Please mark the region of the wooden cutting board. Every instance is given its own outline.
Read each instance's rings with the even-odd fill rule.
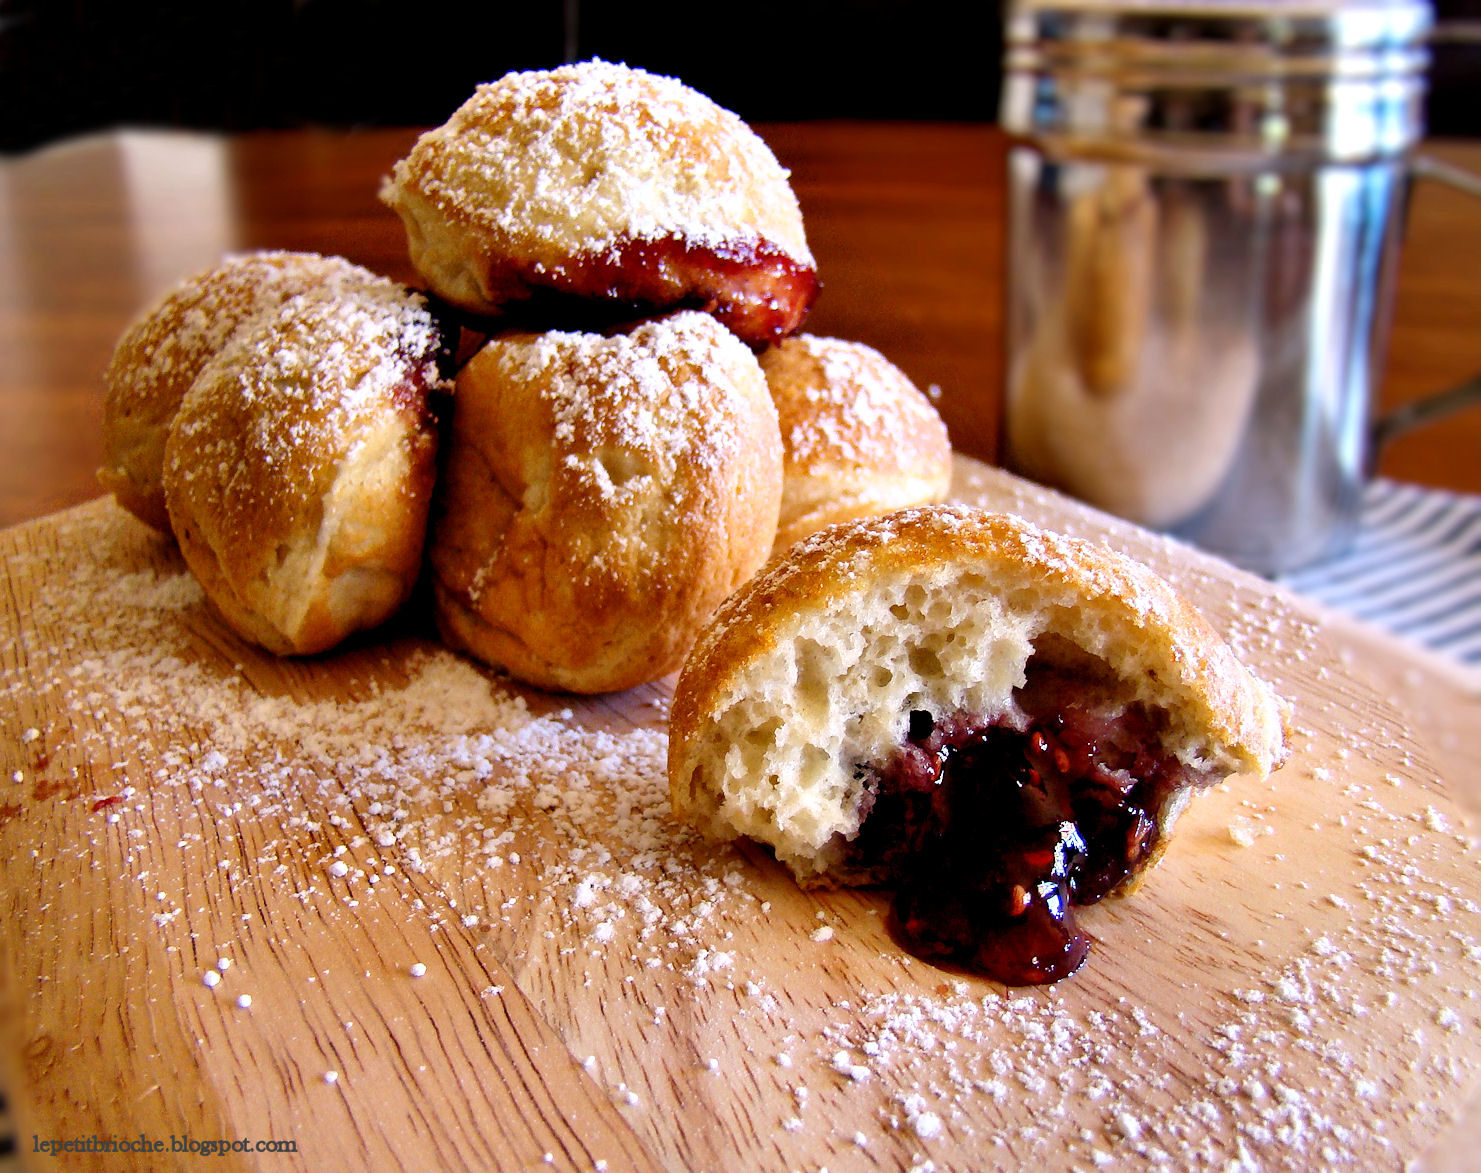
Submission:
[[[1138,896],[1085,913],[1095,944],[1085,969],[1058,987],[1013,991],[910,960],[885,932],[886,899],[871,892],[804,894],[759,850],[705,845],[668,820],[663,768],[668,682],[588,701],[518,690],[404,626],[322,659],[283,662],[246,647],[216,624],[172,549],[104,500],[1,533],[0,695],[4,764],[0,795],[1,1042],[23,1159],[49,1141],[150,1146],[148,1155],[67,1155],[66,1168],[199,1168],[201,1142],[288,1144],[293,1152],[237,1151],[215,1159],[217,1169],[929,1170],[1150,1168],[1402,1169],[1411,1157],[1462,1169],[1481,1131],[1465,1114],[1481,1083],[1481,876],[1465,808],[1478,800],[1475,683],[1321,613],[1256,579],[968,461],[959,462],[956,496],[1112,542],[1166,571],[1295,705],[1294,757],[1268,784],[1238,780],[1196,802],[1164,862]]]

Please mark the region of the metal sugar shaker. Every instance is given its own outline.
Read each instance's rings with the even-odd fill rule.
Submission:
[[[1009,134],[1008,287],[1003,461],[1010,469],[1134,521],[1179,535],[1252,570],[1274,574],[1316,561],[1340,548],[1355,523],[1369,457],[1371,400],[1383,363],[1397,246],[1412,153],[1420,138],[1431,8],[1414,0],[1221,3],[1009,0],[1002,122]]]

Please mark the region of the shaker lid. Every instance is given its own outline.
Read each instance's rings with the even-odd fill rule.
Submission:
[[[1319,18],[1331,28],[1364,37],[1382,28],[1389,34],[1415,32],[1426,34],[1433,23],[1433,7],[1429,0],[1009,0],[1009,13],[1056,11],[1156,16],[1211,17],[1226,20],[1302,22]]]
[[[1433,13],[1429,0],[1008,0],[1002,123],[1011,133],[1051,137],[1083,147],[1098,144],[1119,153],[1184,149],[1237,155],[1254,164],[1274,156],[1353,161],[1400,152],[1412,146],[1422,134],[1422,107]]]
[[[1333,12],[1340,9],[1359,10],[1410,8],[1428,8],[1429,4],[1414,0],[1013,0],[1012,6],[1018,8],[1094,9],[1124,11],[1152,11],[1194,13],[1212,10],[1261,14],[1291,14],[1303,12]]]

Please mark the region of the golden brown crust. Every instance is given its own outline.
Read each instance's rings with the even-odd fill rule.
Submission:
[[[446,641],[539,687],[589,693],[630,687],[674,671],[721,599],[758,568],[772,544],[780,495],[781,447],[775,412],[754,355],[711,317],[684,310],[614,334],[513,332],[494,338],[460,372],[429,557],[440,628]]]
[[[663,308],[692,303],[710,309],[750,342],[768,342],[796,329],[817,291],[815,268],[788,178],[768,148],[740,119],[677,81],[618,65],[592,61],[551,70],[513,73],[479,88],[444,125],[423,135],[395,169],[381,196],[403,218],[413,265],[440,297],[475,314],[496,315],[542,291]]]
[[[435,468],[436,434],[427,394],[438,382],[439,333],[421,298],[386,280],[340,296],[299,295],[240,331],[193,383],[176,416],[166,445],[164,486],[171,522],[186,562],[217,609],[238,634],[282,655],[326,651],[351,633],[383,622],[406,600],[418,576]]]
[[[785,452],[784,492],[775,550],[780,551],[827,524],[945,500],[951,478],[951,449],[945,425],[929,400],[900,369],[874,349],[856,342],[801,334],[763,353],[760,361],[778,410]]]
[[[328,291],[375,283],[381,278],[341,258],[298,252],[268,251],[228,256],[210,268],[181,281],[128,327],[118,342],[104,376],[103,464],[98,473],[99,483],[140,520],[165,533],[171,532],[161,479],[168,429],[185,395],[199,373],[239,328],[293,296],[317,290]]]
[[[675,690],[670,726],[669,772],[675,812],[720,837],[746,834],[772,845],[803,881],[819,879],[839,862],[843,842],[858,831],[862,793],[855,766],[884,761],[903,741],[909,710],[994,716],[1008,711],[1032,656],[1109,679],[1116,694],[1167,714],[1163,748],[1208,777],[1239,771],[1264,775],[1285,755],[1282,703],[1240,661],[1200,614],[1155,573],[1107,548],[1043,531],[1017,518],[958,506],[930,506],[827,528],[794,547],[726,601],[686,662]]]

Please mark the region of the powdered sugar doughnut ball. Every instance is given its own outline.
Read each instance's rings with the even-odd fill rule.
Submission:
[[[333,292],[380,281],[376,275],[344,259],[303,252],[265,251],[229,256],[216,265],[182,280],[128,327],[117,344],[104,377],[103,463],[98,473],[99,483],[133,514],[162,533],[171,532],[161,479],[168,428],[193,380],[241,326],[297,294],[313,291]]]
[[[779,551],[829,524],[944,500],[949,487],[952,455],[946,427],[931,402],[898,367],[873,348],[857,342],[803,334],[765,352],[760,361],[778,410],[785,452],[784,488],[776,544]]]
[[[591,694],[630,687],[673,672],[720,601],[759,568],[773,542],[781,491],[781,443],[775,410],[754,354],[714,319],[696,311],[683,311],[615,333],[513,332],[492,339],[459,373],[429,555],[438,625],[446,642],[541,688]]]
[[[333,647],[353,632],[378,625],[408,598],[419,574],[435,472],[437,434],[428,394],[439,385],[440,332],[423,298],[388,280],[334,296],[299,295],[235,334],[192,384],[175,418],[166,444],[163,481],[170,519],[184,558],[214,606],[238,634],[278,654],[309,654]]]
[[[629,317],[633,308],[701,307],[711,311],[743,339],[757,345],[777,340],[798,328],[817,291],[815,267],[788,177],[764,142],[736,116],[678,81],[620,65],[592,61],[551,70],[513,73],[480,88],[443,126],[426,133],[396,166],[382,196],[405,222],[412,263],[432,290],[456,306],[488,316],[547,298],[618,303]]]

